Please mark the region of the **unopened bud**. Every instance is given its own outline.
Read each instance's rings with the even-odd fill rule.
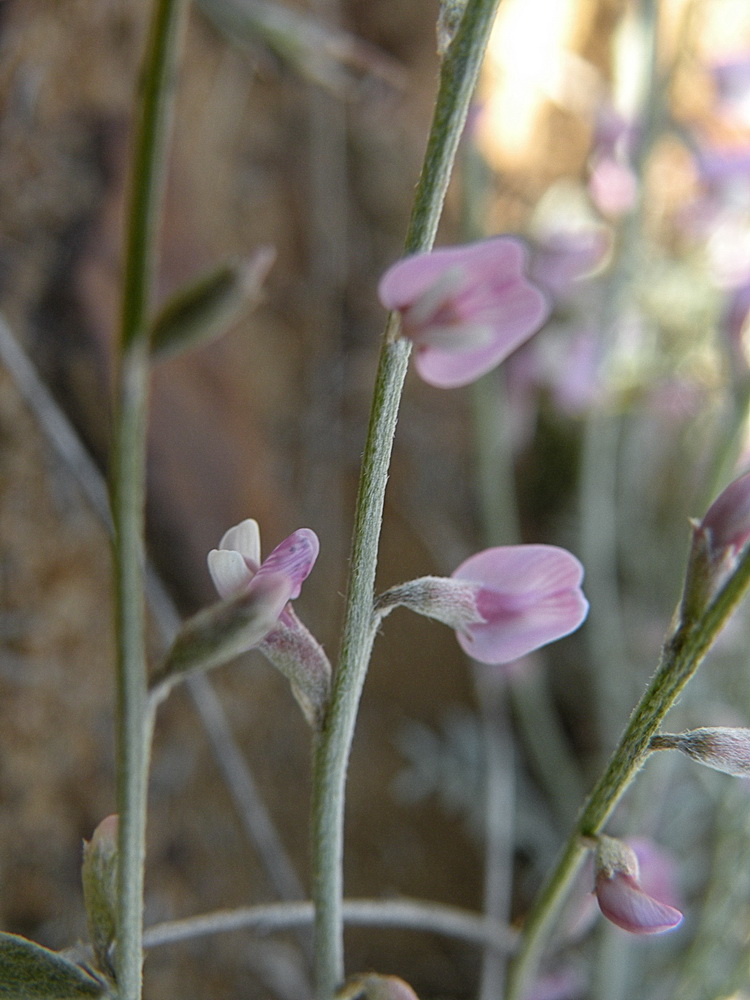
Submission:
[[[721,559],[726,553],[735,554],[742,549],[750,538],[750,472],[731,482],[710,506],[699,526],[707,534],[710,551],[714,559]]]
[[[82,885],[90,939],[99,969],[109,976],[113,976],[110,949],[116,937],[117,864],[118,815],[107,816],[97,827],[90,841],[84,843],[82,871]]]
[[[638,858],[634,850],[622,841],[603,835],[597,838],[595,859],[596,873],[595,890],[600,909],[605,917],[620,928],[634,934],[652,934],[661,933],[672,929],[681,923],[682,915],[679,910],[650,896],[641,885],[639,879],[640,874]]]
[[[746,473],[728,485],[712,504],[701,521],[692,521],[693,535],[685,586],[681,606],[682,621],[689,621],[701,614],[708,602],[736,566],[738,555],[750,539],[750,473]]]
[[[654,750],[665,749],[676,749],[700,763],[711,768],[733,776],[746,777],[750,776],[750,729],[746,728],[716,727],[699,729],[680,734],[661,734],[652,738],[650,748]]]

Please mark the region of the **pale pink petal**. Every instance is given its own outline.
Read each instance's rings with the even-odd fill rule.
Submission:
[[[416,993],[405,981],[395,976],[383,976],[375,974],[367,974],[350,979],[347,985],[354,988],[346,995],[356,997],[360,1000],[418,1000]]]
[[[523,545],[489,549],[469,558],[453,573],[453,578],[473,582],[480,586],[476,608],[485,620],[457,633],[458,641],[466,653],[481,662],[496,664],[511,662],[542,646],[571,633],[583,622],[588,610],[588,603],[580,587],[584,570],[578,560],[567,551],[553,546]]]
[[[538,330],[548,311],[547,302],[539,290],[524,280],[518,279],[498,294],[498,302],[491,315],[485,313],[482,317],[482,324],[494,330],[490,344],[477,347],[471,346],[460,354],[455,350],[446,350],[439,347],[421,347],[416,353],[415,368],[424,381],[439,388],[453,388],[468,384],[494,368],[525,342]],[[470,330],[474,324],[467,322],[467,326]]]
[[[531,591],[550,591],[579,586],[583,579],[584,569],[580,561],[567,550],[554,546],[538,544],[529,544],[490,548],[468,558],[451,574],[453,578],[473,581],[483,585],[497,587],[505,592],[526,594]]]
[[[282,571],[259,571],[253,578],[247,589],[247,593],[255,599],[257,612],[257,640],[251,645],[256,645],[265,639],[279,621],[289,601],[295,596],[295,583],[289,575]],[[297,593],[300,587],[296,587]]]
[[[576,630],[585,619],[588,609],[588,603],[580,590],[564,590],[536,598],[522,608],[513,609],[484,624],[473,625],[467,634],[457,633],[458,641],[466,653],[478,661],[490,664],[509,663]],[[481,599],[491,596],[483,590],[478,603],[479,608],[482,612],[487,603]]]
[[[220,550],[235,550],[251,562],[251,568],[257,568],[261,561],[261,551],[259,527],[255,519],[246,519],[228,530],[223,536],[219,545]]]
[[[594,203],[603,215],[612,218],[618,217],[631,210],[636,202],[638,194],[638,179],[629,166],[609,157],[604,157],[594,164],[589,181],[589,192]]]
[[[310,573],[319,552],[319,541],[316,534],[311,529],[303,528],[296,531],[277,546],[264,561],[255,577],[255,580],[267,574],[284,574],[290,582],[290,590],[289,599],[294,599],[299,595],[302,583]]]
[[[600,908],[605,917],[622,929],[635,934],[653,934],[665,932],[678,926],[683,918],[680,911],[649,896],[632,876],[621,872],[616,872],[609,877],[600,873],[596,881],[596,893]]]
[[[526,256],[524,245],[513,237],[497,237],[466,246],[442,248],[404,258],[393,265],[385,272],[379,284],[378,293],[382,305],[389,310],[402,309],[412,304],[448,272],[459,267],[472,275],[476,281],[487,274],[495,283],[504,276],[520,275]]]
[[[215,549],[208,553],[208,567],[215,587],[220,597],[225,599],[239,593],[249,585],[253,578],[253,573],[248,567],[244,557],[238,551],[225,549]]]
[[[575,1000],[585,993],[586,979],[580,969],[571,966],[538,978],[524,995],[523,1000]]]

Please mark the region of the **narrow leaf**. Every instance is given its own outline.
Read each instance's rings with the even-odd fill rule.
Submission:
[[[18,935],[0,933],[0,999],[5,1000],[79,1000],[85,998],[109,996],[104,984],[90,975],[82,968],[61,955]]]
[[[233,260],[221,265],[178,293],[161,309],[152,325],[150,337],[152,356],[157,359],[168,357],[188,348],[206,343],[223,334],[245,309],[254,306],[260,297],[261,288],[275,257],[275,251],[268,247],[259,249],[248,261]]]

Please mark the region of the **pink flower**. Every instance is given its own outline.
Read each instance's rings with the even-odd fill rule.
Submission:
[[[299,529],[278,545],[261,564],[259,529],[256,520],[247,519],[227,531],[222,538],[218,549],[212,550],[208,556],[208,567],[217,591],[222,598],[227,598],[259,586],[262,581],[273,576],[278,578],[285,597],[280,613],[282,617],[287,602],[299,596],[302,583],[310,573],[319,552],[319,542],[315,532],[306,528]]]
[[[588,613],[588,603],[581,589],[584,568],[573,555],[561,548],[544,545],[520,545],[488,549],[469,558],[453,572],[452,580],[470,582],[477,588],[476,605],[481,619],[457,632],[458,642],[467,654],[481,662],[497,664],[511,662],[538,648],[569,634],[579,627]]]
[[[330,692],[331,667],[323,649],[297,616],[289,602],[299,596],[301,585],[312,569],[319,551],[319,542],[316,533],[306,528],[299,529],[283,541],[261,562],[260,537],[257,522],[248,518],[225,533],[218,548],[208,554],[208,567],[220,597],[227,599],[242,592],[251,593],[257,588],[262,601],[268,595],[270,627],[252,648],[257,647],[291,682],[293,692],[312,726],[320,726],[327,706]]]
[[[509,663],[575,630],[583,622],[588,610],[588,603],[581,590],[583,568],[578,560],[564,549],[545,545],[519,545],[485,550],[471,557],[459,566],[450,578],[424,577],[393,588],[377,600],[376,612],[382,617],[401,604],[419,613],[443,622],[456,630],[458,642],[468,655],[481,662],[491,664]]]
[[[595,890],[598,902],[603,915],[618,927],[634,934],[653,934],[666,932],[678,926],[683,918],[679,910],[665,902],[660,901],[646,891],[640,879],[639,857],[634,850],[622,841],[602,835],[598,840],[595,863],[596,867]]]
[[[524,277],[525,247],[519,240],[509,237],[497,237],[467,246],[444,248],[408,257],[394,264],[383,276],[379,285],[379,298],[384,307],[401,313],[403,333],[413,341],[416,349],[415,366],[420,376],[431,385],[448,388],[466,385],[495,367],[540,328],[549,313],[543,293]]]

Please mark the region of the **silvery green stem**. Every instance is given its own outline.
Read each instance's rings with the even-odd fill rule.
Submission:
[[[315,745],[312,815],[313,895],[315,904],[316,1000],[329,1000],[344,976],[342,897],[343,830],[346,774],[360,697],[367,671],[373,640],[373,592],[386,484],[402,389],[410,351],[409,342],[398,337],[398,320],[391,315],[383,339],[358,492],[342,643],[330,710]],[[406,240],[407,254],[431,249],[457,149],[499,0],[469,0],[461,25],[443,60],[439,90],[422,172]]]
[[[732,574],[700,617],[693,620],[683,620],[665,643],[658,668],[640,701],[603,775],[588,798],[557,864],[529,915],[522,933],[520,949],[512,965],[506,1000],[521,1000],[534,975],[555,918],[587,848],[584,840],[598,834],[651,751],[650,743],[666,715],[698,668],[723,627],[750,585],[750,547],[748,547]]]
[[[145,459],[150,357],[147,337],[149,294],[156,256],[155,241],[163,185],[165,152],[169,134],[180,26],[185,0],[157,0],[154,7],[142,83],[140,118],[136,132],[130,205],[129,209],[113,435],[112,484],[113,547],[115,580],[117,662],[117,803],[120,816],[119,841],[116,970],[119,1000],[141,1000],[143,882],[145,853],[147,773],[152,719],[147,707],[144,596],[144,560]]]

